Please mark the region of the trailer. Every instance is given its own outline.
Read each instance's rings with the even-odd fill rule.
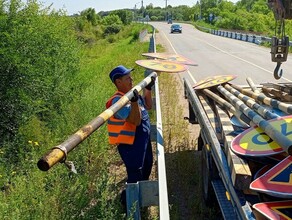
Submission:
[[[283,84],[265,83],[255,86],[249,77],[247,86],[239,86],[229,83],[235,76],[214,76],[201,81],[195,85],[191,85],[188,80],[184,78],[184,93],[189,105],[189,115],[188,119],[190,123],[200,125],[200,134],[198,140],[198,149],[202,154],[202,190],[204,200],[207,206],[213,206],[217,201],[224,219],[292,219],[292,184],[290,176],[292,169],[291,149],[292,127],[290,120],[292,84]]]

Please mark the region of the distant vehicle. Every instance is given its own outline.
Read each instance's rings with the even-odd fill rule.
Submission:
[[[178,24],[173,24],[172,23],[170,32],[173,33],[175,32],[182,33],[182,26]]]
[[[168,24],[172,24],[172,19],[168,19]]]

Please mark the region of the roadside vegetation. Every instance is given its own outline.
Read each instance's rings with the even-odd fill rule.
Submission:
[[[122,213],[119,201],[119,189],[116,185],[115,176],[108,172],[109,164],[117,161],[116,153],[108,144],[106,127],[104,126],[79,146],[67,158],[74,162],[78,175],[71,173],[60,163],[47,172],[39,171],[36,165],[39,158],[50,149],[64,141],[71,134],[105,110],[105,103],[115,90],[107,75],[114,66],[122,64],[131,68],[136,60],[141,59],[141,54],[148,51],[148,43],[139,43],[139,33],[147,27],[141,24],[124,24],[120,18],[114,15],[106,16],[93,26],[91,19],[85,16],[71,17],[65,16],[63,11],[58,12],[43,8],[35,1],[29,1],[26,5],[20,1],[0,1],[0,79],[0,135],[0,205],[1,219],[122,219]],[[134,78],[137,83],[143,79],[144,69],[135,66]],[[112,22],[120,21],[119,29],[111,28]]]

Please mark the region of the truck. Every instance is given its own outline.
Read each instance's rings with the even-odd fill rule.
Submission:
[[[265,136],[264,132],[273,133],[268,131],[260,130],[258,126],[253,126],[257,124],[245,116],[241,111],[242,110],[234,108],[235,102],[229,99],[234,99],[234,95],[230,94],[228,98],[222,98],[222,91],[229,89],[230,90],[241,89],[241,93],[237,94],[252,94],[262,100],[264,96],[272,102],[277,102],[288,105],[280,101],[281,97],[289,98],[279,88],[287,88],[291,89],[292,84],[274,84],[266,83],[256,88],[257,93],[247,86],[243,88],[229,83],[217,85],[211,88],[194,89],[187,79],[184,79],[185,98],[189,101],[189,122],[193,124],[199,124],[201,129],[198,141],[198,150],[201,152],[203,197],[207,206],[213,206],[217,200],[224,219],[260,219],[261,216],[253,206],[256,204],[271,201],[282,201],[292,196],[292,191],[284,196],[277,197],[278,193],[273,193],[267,189],[260,191],[252,190],[250,186],[253,181],[259,176],[263,169],[270,169],[275,166],[287,157],[290,157],[288,152],[282,151],[269,154],[264,149],[264,152],[257,152],[253,149],[240,154],[234,153],[234,143],[245,135],[248,140],[248,130],[253,130],[257,133],[249,138],[252,139],[258,134],[257,138],[261,145],[265,142]],[[276,115],[275,119],[260,121],[272,124],[273,120],[278,121],[283,118],[290,117],[288,113],[261,103],[262,109],[258,110],[272,115]],[[255,110],[249,109],[247,115],[253,113],[252,117],[258,117]],[[236,100],[238,106],[244,106],[243,101]],[[245,95],[242,99],[252,103],[252,98],[248,99]],[[256,149],[258,144],[250,140],[250,145],[254,144]],[[279,188],[284,186],[279,179]],[[285,133],[289,134],[290,125]],[[257,103],[254,103],[254,108],[257,108]],[[266,142],[272,142],[268,138]],[[292,205],[290,200],[290,209]],[[265,190],[268,191],[266,195]]]
[[[189,106],[189,115],[188,119],[191,124],[200,124],[200,134],[197,142],[198,149],[202,155],[202,192],[204,200],[208,207],[218,203],[224,219],[292,219],[292,182],[290,176],[292,169],[292,140],[291,135],[292,127],[290,121],[292,110],[292,83],[262,83],[256,86],[251,79],[247,79],[248,85],[240,86],[230,83],[235,76],[228,75],[208,77],[192,86],[188,80],[184,78],[184,94]],[[285,34],[285,19],[292,19],[292,0],[268,0],[268,5],[274,13],[276,21],[275,34],[271,40],[271,61],[277,63],[274,73],[275,79],[279,79],[283,73],[279,66],[288,59],[289,39]]]

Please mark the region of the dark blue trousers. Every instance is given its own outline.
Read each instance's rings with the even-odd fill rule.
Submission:
[[[127,177],[127,183],[135,183],[138,181],[144,180],[148,180],[151,173],[151,171],[153,163],[153,157],[152,146],[150,141],[148,137],[148,141],[146,141],[146,144],[144,143],[132,145],[122,144],[118,145],[118,150],[121,157],[126,167],[128,179]]]

